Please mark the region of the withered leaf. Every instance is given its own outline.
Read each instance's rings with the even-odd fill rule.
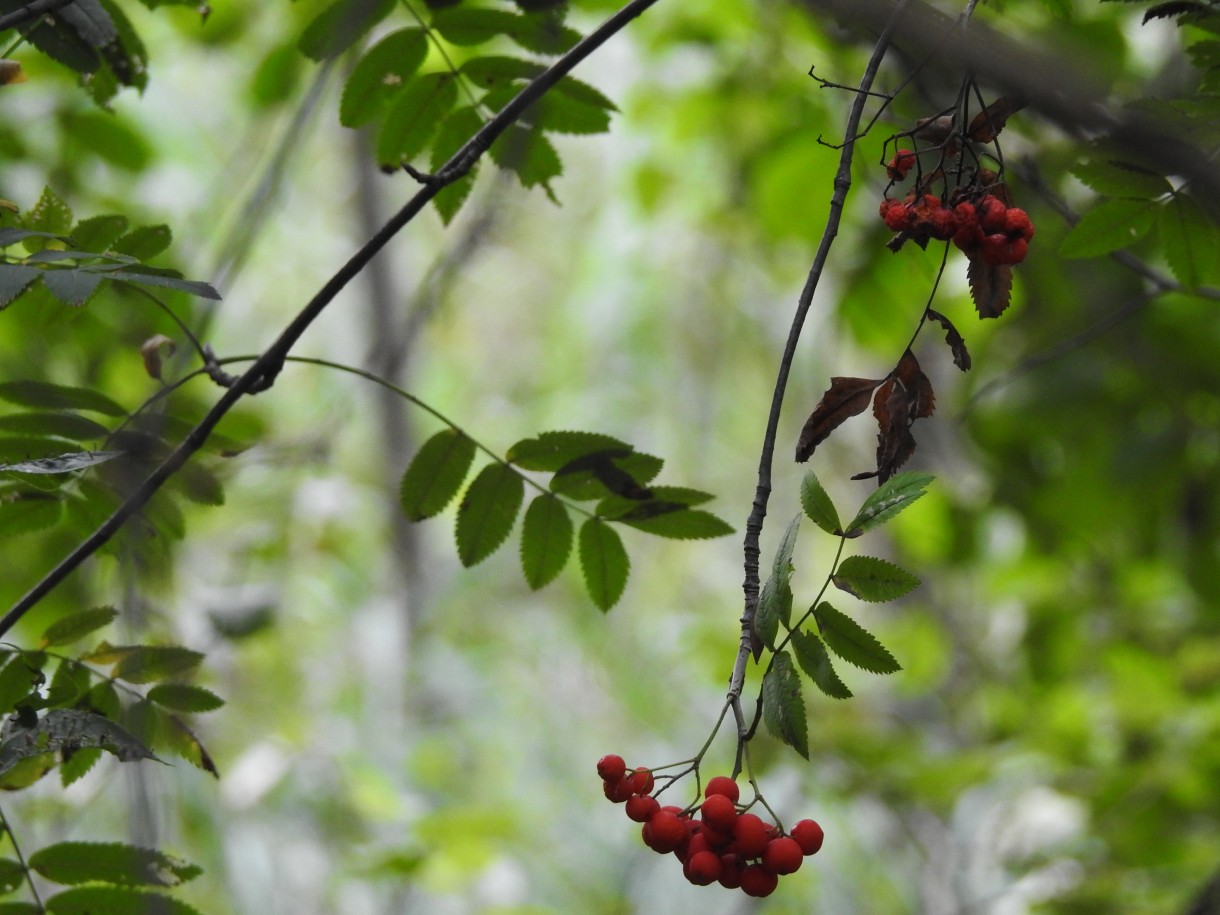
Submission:
[[[980,318],[994,318],[1002,314],[1009,304],[1012,282],[1012,268],[1008,265],[989,265],[977,257],[970,257],[967,275],[972,297]]]
[[[954,364],[963,371],[968,371],[971,367],[971,359],[965,344],[964,339],[947,317],[930,308],[927,311],[927,318],[940,324],[946,333],[946,341],[952,352]]]
[[[807,461],[818,445],[822,442],[840,425],[850,417],[860,414],[868,407],[872,393],[883,380],[848,377],[832,377],[830,386],[824,394],[802,429],[796,449],[796,461],[801,462]]]
[[[1004,96],[997,99],[977,114],[972,120],[967,134],[971,140],[982,143],[989,143],[994,141],[1005,125],[1010,116],[1025,107],[1025,100],[1015,97]]]
[[[873,400],[873,414],[878,423],[877,474],[880,483],[884,483],[902,466],[915,450],[916,444],[910,429],[916,419],[931,416],[935,407],[935,397],[930,381],[922,371],[915,357],[908,348],[889,380],[879,387]]]

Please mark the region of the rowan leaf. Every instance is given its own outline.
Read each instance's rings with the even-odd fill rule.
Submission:
[[[90,452],[73,452],[0,466],[0,471],[43,475],[68,473],[106,462],[122,456],[123,451],[92,451]]]
[[[459,558],[464,566],[469,567],[481,562],[497,550],[508,537],[524,499],[524,480],[512,467],[498,462],[494,462],[484,467],[474,479],[464,495],[458,509],[456,531]]]
[[[316,61],[335,56],[352,46],[357,40],[388,15],[395,5],[394,0],[337,0],[313,19],[303,32],[298,42],[299,49],[309,58]]]
[[[12,893],[24,883],[26,879],[25,869],[20,862],[10,858],[0,858],[0,894]],[[37,907],[30,904],[32,912],[36,915],[42,915]],[[0,907],[0,915],[3,915],[3,909]]]
[[[419,450],[404,473],[399,488],[399,503],[405,517],[412,521],[420,521],[437,515],[451,502],[465,480],[474,459],[476,447],[473,441],[459,430],[445,429],[433,435]]]
[[[1061,256],[1067,258],[1084,258],[1101,256],[1130,246],[1145,236],[1154,226],[1160,206],[1154,201],[1134,199],[1112,199],[1101,201],[1084,215],[1062,240],[1059,250]]]
[[[74,413],[61,411],[59,412],[30,412],[16,413],[0,416],[0,433],[25,433],[60,437],[75,441],[86,441],[106,437],[110,431],[101,424]]]
[[[1172,187],[1164,176],[1140,165],[1113,158],[1097,158],[1092,160],[1080,163],[1070,170],[1072,174],[1090,188],[1100,194],[1112,197],[1140,198],[1149,199],[1159,197],[1171,191]]]
[[[1204,210],[1194,199],[1183,194],[1176,194],[1169,202],[1160,208],[1158,223],[1163,252],[1170,269],[1178,280],[1190,289],[1205,283],[1220,280],[1220,257],[1216,254],[1220,247],[1220,232]]]
[[[876,674],[890,674],[902,668],[888,650],[870,633],[853,620],[825,601],[814,609],[814,615],[822,639],[839,657],[857,667]]]
[[[773,558],[772,565],[772,574],[777,575],[790,575],[794,569],[792,559],[800,525],[800,516],[796,515],[789,523]]]
[[[413,27],[398,30],[387,35],[366,51],[352,71],[345,84],[340,103],[340,122],[347,127],[358,127],[370,121],[383,111],[397,92],[410,81],[423,63],[428,49],[426,34],[422,29]]]
[[[99,215],[79,221],[70,232],[71,241],[76,250],[94,252],[106,252],[127,230],[129,223],[127,216],[116,215]]]
[[[844,533],[845,537],[853,538],[888,521],[926,493],[926,487],[935,479],[931,475],[918,472],[905,472],[893,476],[868,497]]]
[[[72,750],[87,747],[96,747],[108,751],[124,762],[157,758],[143,743],[117,724],[98,714],[76,709],[51,709],[32,726],[26,727],[11,718],[0,735],[0,774],[7,774],[23,761],[65,749]]]
[[[535,437],[519,441],[508,449],[506,460],[525,470],[555,472],[581,457],[602,452],[616,452],[629,453],[633,450],[632,446],[616,438],[598,433],[571,431],[553,431],[542,433]]]
[[[824,394],[802,429],[796,449],[796,461],[801,462],[807,461],[814,451],[838,426],[851,417],[863,412],[869,405],[873,391],[884,379],[868,379],[849,377],[832,377],[830,386]]]
[[[57,620],[45,629],[40,640],[40,647],[44,648],[69,644],[111,623],[118,615],[118,611],[109,605],[73,613]]]
[[[550,484],[552,492],[577,500],[599,500],[611,496],[619,496],[639,501],[651,499],[653,495],[647,485],[661,470],[664,462],[660,458],[631,450],[629,445],[628,450],[614,449],[585,455],[568,462],[555,472]]]
[[[177,712],[200,713],[215,710],[223,706],[225,702],[220,697],[205,688],[183,683],[162,683],[147,691],[147,698],[158,705]]]
[[[801,502],[805,515],[827,534],[842,535],[841,523],[836,509],[830,497],[812,470],[806,472],[802,482],[800,494]]]
[[[63,386],[40,381],[25,380],[0,383],[0,399],[28,407],[59,410],[80,410],[114,416],[126,416],[126,411],[118,404],[104,395],[88,389]]]
[[[635,509],[614,519],[622,523],[650,534],[671,539],[710,539],[733,533],[734,529],[719,517],[707,511],[690,509],[680,504],[654,499],[645,502]]]
[[[581,526],[579,538],[579,551],[581,564],[588,592],[595,605],[604,612],[609,610],[620,598],[625,588],[629,572],[629,559],[620,537],[610,526],[600,519],[592,517]]]
[[[0,309],[6,307],[16,299],[40,277],[44,271],[40,268],[29,265],[18,264],[0,263]]]
[[[774,650],[781,622],[786,627],[790,624],[793,598],[790,582],[790,571],[777,574],[773,573],[763,585],[753,623],[754,632],[767,648]]]
[[[441,122],[457,102],[458,90],[455,75],[449,71],[424,74],[401,87],[388,104],[376,144],[377,161],[384,167],[397,167],[419,155],[426,147]]]
[[[805,759],[809,758],[806,711],[801,693],[799,677],[788,653],[785,649],[775,654],[771,668],[764,678],[762,689],[764,723],[771,734],[794,749]]]
[[[448,162],[483,126],[482,117],[473,106],[459,107],[449,114],[441,124],[432,146],[431,165],[433,172],[439,172]],[[472,167],[471,171],[461,178],[441,189],[432,201],[446,226],[454,217],[469,194],[474,184],[476,169]]]
[[[204,658],[203,653],[179,646],[155,646],[142,645],[134,646],[117,661],[111,671],[113,677],[130,683],[143,684],[184,675],[194,670]]]
[[[547,494],[540,494],[533,499],[524,516],[521,540],[521,560],[525,580],[532,590],[538,590],[553,580],[561,572],[569,557],[574,539],[574,526],[567,510],[559,499]]]
[[[995,318],[1002,314],[1010,303],[1012,280],[1012,268],[1008,265],[992,265],[985,263],[980,257],[970,257],[968,261],[967,276],[972,298],[980,318]]]
[[[178,899],[161,893],[117,886],[91,885],[71,888],[48,898],[45,903],[48,915],[134,915],[138,913],[156,913],[160,915],[200,915],[197,909]]]
[[[69,841],[44,847],[30,856],[28,865],[46,879],[60,884],[73,885],[97,881],[126,886],[150,886],[173,887],[193,879],[202,873],[202,869],[180,858],[155,850],[119,843],[100,843]]]
[[[112,246],[114,253],[126,255],[140,261],[146,261],[167,250],[172,243],[172,233],[169,225],[159,224],[138,227],[119,238]]]
[[[800,630],[794,630],[790,636],[792,646],[800,667],[821,691],[833,699],[849,699],[854,695],[838,676],[824,644],[816,635]]]
[[[929,308],[926,313],[929,319],[941,325],[946,334],[946,342],[952,353],[954,363],[961,371],[968,371],[971,367],[971,359],[962,336],[948,318],[935,310]]]
[[[515,174],[524,188],[543,186],[553,198],[548,182],[562,174],[562,163],[552,143],[539,129],[513,124],[492,144],[488,154],[498,166]]]

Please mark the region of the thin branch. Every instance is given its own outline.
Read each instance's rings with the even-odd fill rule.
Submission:
[[[825,267],[830,249],[837,235],[847,194],[851,185],[851,167],[857,134],[871,87],[893,36],[910,0],[900,0],[877,41],[853,102],[844,133],[846,139],[842,148],[827,222],[805,285],[800,295],[780,364],[761,452],[754,503],[747,522],[743,548],[745,571],[744,583],[745,607],[741,620],[741,640],[729,687],[729,697],[739,697],[744,684],[746,666],[752,651],[754,638],[753,623],[759,596],[759,543],[771,490],[772,463],[780,416],[788,379],[797,344],[816,289]]]
[[[0,31],[12,29],[71,4],[75,0],[32,0],[34,1],[19,9],[0,17]]]
[[[658,0],[631,0],[526,86],[500,112],[471,137],[429,182],[334,274],[245,373],[235,380],[204,418],[103,524],[40,580],[0,620],[0,637],[72,572],[110,540],[203,445],[220,421],[246,395],[270,388],[296,342],[342,290],[392,238],[411,222],[444,187],[465,175],[492,143],[528,109],[576,66]]]

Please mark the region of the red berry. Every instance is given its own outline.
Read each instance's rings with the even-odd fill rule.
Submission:
[[[691,857],[702,852],[709,852],[713,851],[707,836],[701,830],[691,833],[688,827],[688,839],[674,851],[679,860],[689,861]]]
[[[606,782],[616,782],[622,779],[626,772],[626,765],[624,759],[616,754],[608,754],[600,758],[597,764],[598,775]]]
[[[815,820],[804,819],[793,825],[790,835],[798,843],[804,855],[808,856],[816,853],[822,846],[824,839],[824,832],[822,828]]]
[[[981,256],[984,262],[992,266],[996,266],[1008,263],[1009,249],[1009,241],[1006,235],[998,232],[984,237],[981,246]]]
[[[978,202],[979,221],[985,233],[989,234],[1003,231],[1007,216],[1008,208],[1003,202],[993,195],[986,195]]]
[[[803,860],[803,852],[801,846],[792,837],[783,836],[770,840],[762,854],[762,866],[776,875],[783,875],[793,873],[799,869]]]
[[[709,780],[704,792],[705,798],[710,798],[714,795],[721,795],[729,798],[729,800],[735,803],[739,800],[740,792],[739,787],[734,780],[726,776],[716,776]]]
[[[642,837],[645,844],[654,851],[663,854],[671,852],[678,848],[687,838],[686,822],[670,811],[662,809],[653,815],[643,826]]]
[[[607,781],[603,783],[603,791],[606,798],[614,803],[625,803],[634,793],[630,781],[627,777],[615,782]]]
[[[748,859],[760,856],[770,840],[766,825],[756,814],[744,813],[737,817],[732,830],[737,851]]]
[[[660,809],[660,804],[655,798],[646,795],[642,796],[634,795],[626,801],[625,811],[627,815],[631,820],[642,823],[646,821]]]
[[[1012,207],[1006,211],[1004,229],[1005,233],[1011,238],[1021,237],[1027,241],[1031,239],[1034,233],[1034,227],[1026,212],[1020,208]]]
[[[948,240],[954,237],[957,231],[957,223],[953,212],[946,207],[939,207],[929,213],[928,226],[930,237],[940,240]]]
[[[765,897],[770,895],[778,885],[778,876],[758,864],[745,867],[741,874],[741,889],[748,895],[755,897]]]
[[[701,808],[703,821],[714,829],[723,832],[731,832],[734,823],[737,818],[737,812],[733,801],[725,795],[715,794],[707,798]]]
[[[903,180],[909,171],[916,163],[916,156],[914,152],[908,149],[899,149],[887,165],[887,173],[890,178],[895,181]]]
[[[717,881],[721,875],[722,865],[720,856],[711,851],[700,851],[690,856],[684,867],[684,874],[692,884],[703,886]]]
[[[645,795],[650,794],[654,786],[654,778],[650,770],[646,768],[640,767],[626,777],[631,784],[633,792],[638,795]]]
[[[722,854],[721,859],[721,869],[718,881],[720,885],[728,889],[735,889],[741,886],[742,873],[746,865],[744,858],[736,854]]]
[[[1022,262],[1026,257],[1028,250],[1028,243],[1026,239],[1022,238],[1018,238],[1010,242],[1009,263],[1014,264]]]
[[[897,232],[910,228],[914,220],[914,212],[900,201],[891,200],[882,215],[887,228]]]

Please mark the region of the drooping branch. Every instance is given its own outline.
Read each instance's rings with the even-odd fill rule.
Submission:
[[[112,515],[37,583],[0,620],[0,636],[4,635],[33,607],[116,534],[203,445],[220,421],[245,395],[269,388],[298,340],[343,289],[397,233],[410,223],[444,187],[464,176],[490,146],[515,121],[574,68],[658,0],[631,0],[529,83],[505,107],[470,138],[438,172],[420,188],[412,198],[331,277],[246,372],[235,379],[212,408],[171,453],[115,511]]]
[[[738,716],[739,732],[743,727],[738,700],[744,683],[745,671],[753,646],[753,623],[759,596],[759,543],[771,490],[772,465],[780,415],[793,359],[806,317],[838,231],[847,195],[851,185],[851,166],[860,125],[871,88],[882,61],[910,0],[901,0],[879,37],[860,83],[847,121],[828,219],[804,287],[800,295],[780,364],[761,452],[755,498],[746,526],[744,546],[745,568],[745,609],[741,620],[742,628],[741,640],[729,688]]]

